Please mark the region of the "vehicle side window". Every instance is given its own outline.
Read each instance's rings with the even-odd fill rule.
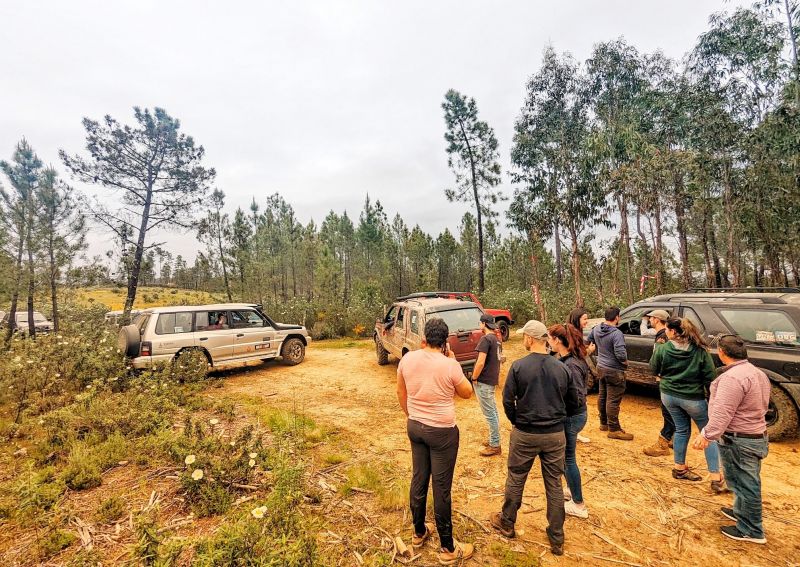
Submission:
[[[739,309],[720,309],[718,312],[736,334],[746,341],[755,342],[799,346],[798,330],[794,323],[783,312],[771,310]]]
[[[248,311],[237,311],[231,312],[231,326],[235,328],[249,328],[258,327],[260,328],[265,326],[265,321],[259,314],[254,311],[246,310]]]
[[[157,335],[162,335],[192,332],[192,312],[180,312],[178,313],[162,313],[158,315],[155,331]]]
[[[207,331],[227,329],[229,328],[228,319],[228,315],[226,311],[204,311],[196,313],[195,326],[195,331]]]
[[[684,307],[682,311],[682,317],[690,320],[701,333],[705,332],[705,328],[697,314],[694,309],[688,307]]]
[[[385,318],[385,322],[389,322],[394,320],[396,316],[397,312],[397,306],[393,306],[389,311],[386,316]]]
[[[648,307],[642,307],[626,312],[622,317],[620,321],[619,328],[625,335],[642,335],[642,330],[646,328],[646,324],[643,320],[647,313],[654,309],[651,305]]]
[[[405,308],[400,308],[398,312],[396,328],[401,329],[405,328],[404,327],[404,321],[405,313],[407,309]]]
[[[410,317],[410,329],[411,333],[419,335],[419,314],[417,310],[412,310]]]

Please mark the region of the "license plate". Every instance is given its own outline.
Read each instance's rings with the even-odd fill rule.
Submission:
[[[262,343],[260,344],[256,344],[255,346],[255,350],[265,350],[269,348],[269,343]]]

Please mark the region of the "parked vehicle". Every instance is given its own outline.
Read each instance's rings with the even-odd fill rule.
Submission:
[[[472,371],[478,356],[476,348],[481,337],[480,320],[483,310],[476,303],[455,299],[446,299],[434,296],[400,298],[392,304],[383,319],[377,319],[373,337],[375,342],[378,364],[383,365],[388,364],[390,355],[400,359],[406,352],[421,348],[421,342],[424,337],[424,328],[427,321],[432,318],[442,318],[447,324],[451,333],[448,340],[451,349],[466,375]]]
[[[155,363],[172,361],[185,352],[202,352],[206,357],[210,365],[214,367],[256,360],[268,360],[280,357],[287,365],[296,365],[303,361],[306,347],[312,339],[304,326],[277,324],[260,310],[258,305],[230,303],[209,305],[161,307],[142,310],[130,324],[119,329],[118,347],[131,359],[133,367],[138,369],[150,367]]]
[[[486,313],[494,316],[496,322],[502,336],[502,341],[507,341],[510,333],[510,327],[514,322],[510,311],[506,309],[490,309],[483,306],[475,294],[468,292],[438,291],[430,291],[411,294],[397,299],[399,300],[428,297],[438,297],[472,302],[480,308]]]
[[[33,317],[36,334],[46,334],[53,331],[53,323],[49,320],[40,312],[34,310]],[[29,323],[27,310],[23,311],[17,311],[15,314],[16,324],[15,331],[24,334],[29,333]],[[9,313],[2,311],[2,320],[0,320],[0,325],[4,328],[8,326],[9,322]]]
[[[625,377],[630,381],[653,386],[657,385],[656,378],[650,370],[649,363],[654,344],[654,337],[644,334],[643,319],[653,309],[663,309],[671,315],[690,319],[710,343],[714,360],[718,367],[722,365],[717,355],[716,341],[722,334],[735,333],[746,341],[750,361],[766,373],[772,383],[772,389],[767,420],[769,435],[774,439],[798,434],[800,402],[800,291],[782,287],[772,291],[764,289],[711,290],[706,288],[682,293],[657,296],[640,301],[622,311],[619,328],[624,334],[630,365]]]

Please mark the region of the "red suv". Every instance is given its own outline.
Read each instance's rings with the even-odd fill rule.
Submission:
[[[438,291],[433,291],[429,292],[422,292],[411,294],[397,299],[399,301],[417,298],[424,298],[437,297],[471,302],[477,305],[486,313],[494,316],[502,337],[503,342],[509,339],[510,327],[514,322],[510,311],[506,309],[490,309],[483,306],[475,294],[468,292]]]

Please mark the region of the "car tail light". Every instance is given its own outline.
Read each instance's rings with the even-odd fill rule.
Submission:
[[[140,352],[140,356],[151,356],[152,352],[152,346],[151,342],[143,342],[141,343]]]

